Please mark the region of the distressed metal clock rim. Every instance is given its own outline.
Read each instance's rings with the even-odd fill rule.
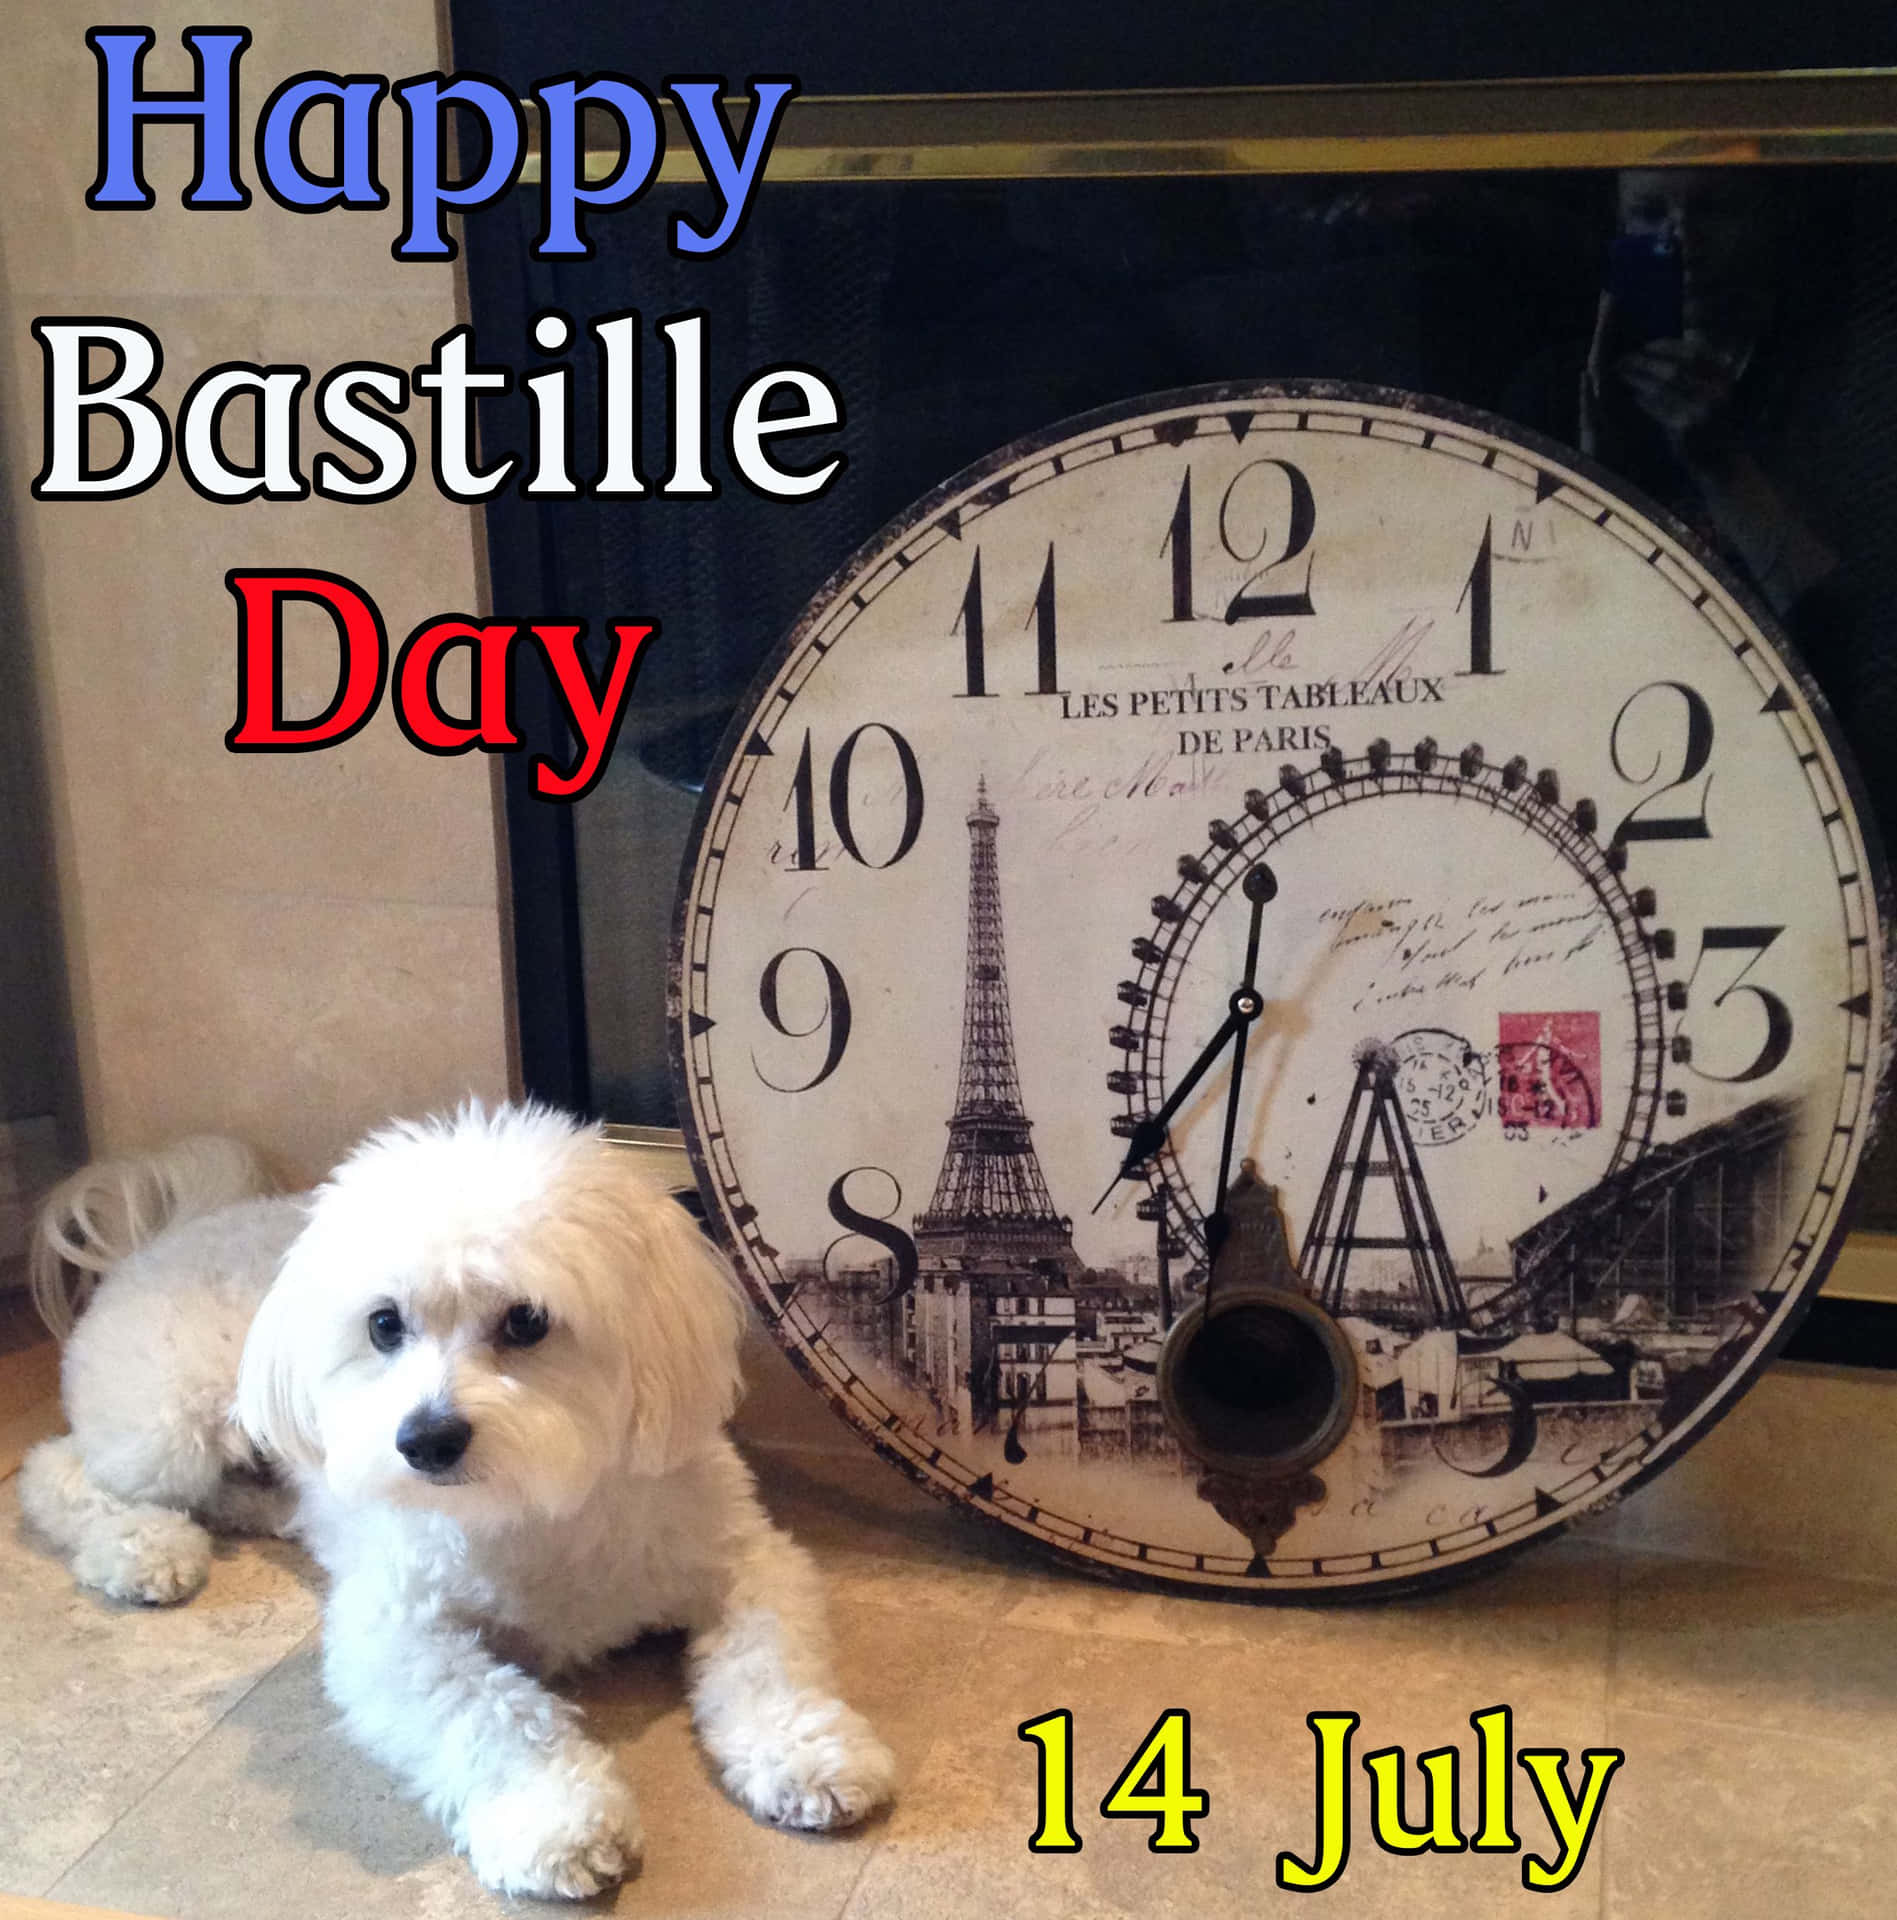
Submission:
[[[1194,943],[1225,895],[1237,870],[1296,829],[1337,808],[1410,794],[1477,802],[1517,821],[1551,845],[1585,877],[1614,925],[1636,1018],[1636,1063],[1624,1114],[1607,1175],[1617,1172],[1648,1144],[1657,1118],[1663,1032],[1646,1039],[1649,1013],[1660,1027],[1660,982],[1631,897],[1596,842],[1573,827],[1566,837],[1554,829],[1558,809],[1545,803],[1528,782],[1512,793],[1502,785],[1499,769],[1485,764],[1474,776],[1387,766],[1381,772],[1367,754],[1343,761],[1337,774],[1326,773],[1318,797],[1327,804],[1312,811],[1303,795],[1271,798],[1276,814],[1263,818],[1248,814],[1253,823],[1230,848],[1213,841],[1204,882],[1180,880],[1170,898],[1176,905],[1191,890],[1185,917],[1171,926],[1160,962],[1141,962],[1141,980],[1150,966],[1153,976],[1152,999],[1138,1025],[1150,1036],[1153,1015],[1163,1003],[1169,1012]],[[1203,1228],[1178,1201],[1191,1186],[1169,1140],[1154,1159],[1173,1171],[1168,1186],[1181,1229],[1203,1251]],[[1164,1085],[1165,1029],[1161,1029],[1158,1062],[1146,1076],[1154,1085]],[[1148,1191],[1156,1191],[1164,1176],[1148,1171]],[[1128,1094],[1127,1113],[1132,1116],[1134,1095]],[[1651,1086],[1641,1077],[1651,1067]]]
[[[1865,1043],[1857,1108],[1835,1132],[1850,1134],[1844,1174],[1854,1172],[1882,1114],[1892,1053],[1890,966],[1881,938],[1892,894],[1876,823],[1824,697],[1776,622],[1718,556],[1707,552],[1672,516],[1577,452],[1474,408],[1427,396],[1342,381],[1234,382],[1138,397],[1065,420],[983,457],[895,518],[838,567],[759,670],[719,744],[682,865],[668,988],[672,1066],[684,1136],[715,1235],[751,1283],[747,1254],[759,1251],[729,1219],[714,1168],[722,1127],[701,1128],[696,1103],[702,1080],[716,1121],[716,1086],[698,1069],[688,1023],[702,1008],[705,962],[694,959],[694,938],[709,937],[699,895],[715,902],[724,854],[717,828],[750,786],[743,748],[762,707],[782,695],[768,725],[773,734],[797,691],[870,600],[839,608],[842,590],[879,560],[893,566],[899,538],[913,536],[1008,470],[1101,425],[1209,412],[1244,401],[1279,400],[1376,409],[1394,419],[1435,419],[1487,435],[1562,472],[1565,485],[1600,502],[1599,526],[1620,510],[1636,513],[1717,589],[1738,621],[1767,637],[1780,677],[1768,673],[1769,686],[1795,688],[1817,750],[1802,758],[1825,773],[1854,846],[1867,949],[1877,953],[1866,984]],[[1466,1576],[1618,1499],[1711,1429],[1789,1337],[1845,1236],[1848,1210],[1841,1205],[1817,1223],[1819,1234],[1744,1357],[1687,1416],[1663,1431],[1644,1428],[1616,1450],[1617,1464],[1586,1495],[1498,1536],[1432,1556],[1414,1571],[1384,1567],[1316,1574],[1194,1574],[1177,1561],[1220,1559],[1133,1541],[1135,1556],[1113,1556],[1033,1523],[1055,1518],[1017,1498],[1018,1512],[982,1503],[891,1443],[899,1418],[868,1418],[849,1396],[850,1372],[826,1388],[833,1405],[864,1439],[943,1499],[1004,1526],[1067,1563],[1172,1591],[1210,1591],[1288,1601],[1385,1595]],[[779,1338],[799,1368],[815,1368],[821,1356]],[[1796,703],[1778,716],[1782,730],[1799,716]],[[802,654],[804,672],[794,688],[787,686]],[[735,1177],[724,1191],[743,1196]]]

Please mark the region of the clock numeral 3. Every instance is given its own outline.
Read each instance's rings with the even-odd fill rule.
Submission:
[[[1702,840],[1712,836],[1704,813],[1711,776],[1700,792],[1697,813],[1643,816],[1645,810],[1665,793],[1687,785],[1708,767],[1714,740],[1714,723],[1708,703],[1694,688],[1674,680],[1651,683],[1629,697],[1616,716],[1610,736],[1610,753],[1616,773],[1631,784],[1646,784],[1660,775],[1665,758],[1658,750],[1646,772],[1630,771],[1622,754],[1622,728],[1633,708],[1649,695],[1666,692],[1678,693],[1684,703],[1684,737],[1679,746],[1679,769],[1656,790],[1634,806],[1616,829],[1610,844],[1620,847],[1631,841]]]
[[[831,823],[842,849],[859,864],[879,870],[894,866],[910,852],[919,834],[924,814],[924,794],[919,768],[913,749],[899,731],[880,722],[870,722],[856,728],[845,740],[832,764],[827,785]],[[902,779],[904,809],[902,827],[894,849],[884,860],[872,859],[861,850],[852,815],[850,776],[855,753],[864,735],[874,731],[884,734],[894,749]],[[812,735],[807,728],[787,807],[794,807],[796,847],[792,870],[809,872],[824,870],[818,856],[815,821],[816,811]]]
[[[1691,1070],[1706,1079],[1729,1083],[1742,1083],[1762,1079],[1776,1070],[1788,1057],[1795,1027],[1789,1007],[1778,995],[1745,979],[1752,967],[1784,930],[1783,926],[1715,926],[1702,930],[1700,953],[1687,983],[1689,993],[1709,952],[1749,952],[1752,956],[1726,987],[1709,1003],[1717,1010],[1732,994],[1742,992],[1756,997],[1768,1023],[1765,1039],[1757,1055],[1742,1071],[1728,1074],[1710,1073],[1694,1062]]]
[[[894,1276],[890,1289],[878,1304],[888,1304],[912,1290],[919,1272],[919,1257],[915,1241],[887,1216],[869,1215],[852,1206],[846,1198],[846,1183],[859,1174],[875,1173],[888,1180],[895,1192],[889,1215],[900,1210],[903,1190],[893,1174],[879,1167],[859,1166],[839,1175],[828,1190],[827,1205],[831,1217],[848,1231],[824,1250],[823,1263],[827,1274],[830,1255],[849,1235],[857,1235],[885,1248],[894,1261]]]
[[[763,1084],[775,1091],[794,1094],[809,1091],[827,1079],[840,1063],[849,1040],[851,1028],[851,1003],[843,976],[831,960],[814,948],[800,947],[782,950],[767,963],[759,983],[759,1004],[769,1025],[778,1033],[792,1039],[804,1039],[827,1029],[828,1039],[824,1061],[813,1078],[801,1083],[785,1085],[774,1082],[765,1074],[753,1053],[753,1066]],[[799,1029],[785,1024],[780,1004],[779,981],[783,965],[797,955],[807,955],[817,961],[826,984],[823,1010],[810,1025]]]

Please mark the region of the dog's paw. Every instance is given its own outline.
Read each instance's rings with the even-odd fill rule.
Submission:
[[[723,1770],[727,1789],[759,1819],[808,1831],[851,1827],[890,1802],[895,1793],[895,1757],[859,1714],[836,1700],[816,1699],[800,1702],[795,1711],[774,1722],[763,1720],[749,1730],[751,1741]]]
[[[113,1599],[151,1605],[170,1605],[189,1599],[205,1585],[211,1566],[212,1544],[208,1533],[183,1513],[156,1510],[128,1525],[83,1539],[73,1558],[73,1571],[78,1582]]]
[[[602,1767],[597,1778],[576,1778],[566,1771],[470,1802],[462,1822],[469,1861],[482,1884],[499,1893],[545,1898],[586,1899],[635,1872],[643,1855],[643,1835],[633,1792],[617,1775]]]

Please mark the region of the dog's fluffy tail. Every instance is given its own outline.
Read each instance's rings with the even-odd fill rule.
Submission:
[[[168,1226],[273,1190],[273,1184],[254,1152],[240,1141],[199,1135],[151,1155],[99,1161],[80,1170],[53,1189],[41,1206],[28,1255],[31,1293],[40,1317],[59,1340],[65,1341],[99,1277]]]

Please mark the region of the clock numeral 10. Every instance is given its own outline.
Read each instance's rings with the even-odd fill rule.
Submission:
[[[1200,1845],[1190,1823],[1209,1813],[1209,1795],[1190,1785],[1190,1720],[1186,1711],[1172,1708],[1159,1716],[1100,1803],[1102,1817],[1153,1820],[1156,1828],[1146,1844],[1154,1853],[1191,1853]],[[1028,1843],[1031,1853],[1080,1852],[1083,1843],[1073,1829],[1072,1714],[1066,1709],[1021,1723],[1017,1737],[1040,1747],[1039,1783],[1040,1811],[1036,1830]]]
[[[829,812],[836,837],[845,852],[859,864],[879,870],[894,866],[910,852],[919,834],[925,809],[923,787],[915,753],[901,733],[881,722],[869,722],[855,729],[845,740],[832,763],[828,783]],[[854,755],[864,735],[873,732],[884,733],[895,751],[904,787],[904,819],[898,841],[888,857],[877,861],[863,852],[857,838],[851,812],[850,777]],[[817,856],[815,781],[812,734],[807,728],[787,805],[794,809],[796,850],[792,870],[808,872],[824,870]]]
[[[1037,696],[1054,695],[1062,691],[1058,683],[1056,609],[1055,548],[1050,540],[1043,572],[1027,622],[1036,629],[1038,682],[1031,693]],[[968,581],[955,624],[963,632],[966,676],[966,698],[991,698],[985,684],[985,632],[982,595],[981,552],[978,547],[972,560]]]

